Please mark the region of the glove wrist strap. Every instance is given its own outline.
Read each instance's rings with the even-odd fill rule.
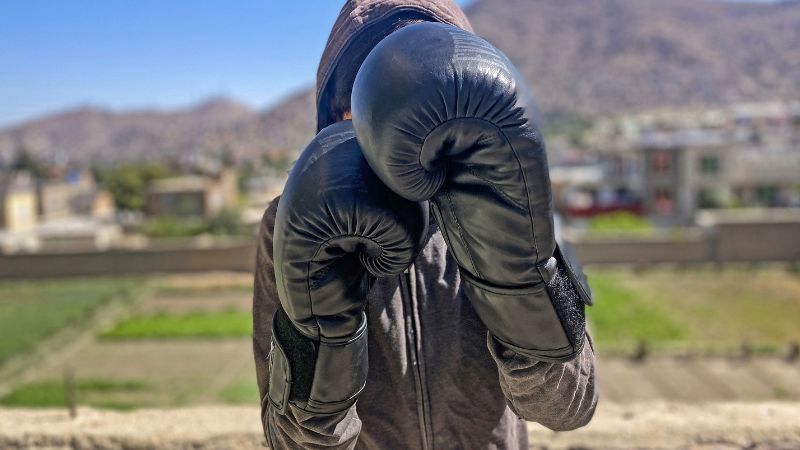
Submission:
[[[585,328],[584,306],[591,301],[583,295],[586,291],[583,286],[576,286],[576,277],[571,275],[571,267],[566,263],[557,246],[555,256],[542,265],[548,276],[538,283],[525,287],[498,287],[477,279],[465,271],[461,271],[465,291],[477,313],[489,330],[493,338],[515,352],[546,361],[564,361],[574,358],[581,350],[584,342]]]
[[[268,399],[273,409],[280,414],[284,414],[289,403],[308,413],[320,415],[332,414],[344,411],[354,404],[366,383],[368,366],[366,317],[362,312],[362,320],[357,330],[351,335],[341,338],[332,339],[323,337],[318,340],[309,339],[294,328],[281,307],[274,314],[272,329],[272,346],[269,357],[269,368],[270,376],[268,392]]]

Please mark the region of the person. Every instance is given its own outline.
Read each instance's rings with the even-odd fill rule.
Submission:
[[[588,424],[598,401],[593,343],[585,328],[583,305],[592,303],[587,284],[562,243],[556,244],[544,144],[521,104],[524,88],[508,59],[474,34],[464,14],[451,0],[347,0],[333,27],[317,71],[317,135],[295,164],[283,195],[269,204],[259,230],[253,301],[254,352],[266,439],[272,449],[528,449],[527,420],[560,432]]]

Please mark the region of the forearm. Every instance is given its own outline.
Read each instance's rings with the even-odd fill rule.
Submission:
[[[270,203],[263,216],[258,235],[258,245],[256,253],[256,268],[254,276],[254,285],[252,306],[253,320],[253,345],[256,373],[256,377],[261,399],[266,397],[269,376],[268,357],[270,346],[272,317],[279,302],[276,288],[273,255],[273,235],[275,219],[279,198],[277,198]]]
[[[575,429],[585,425],[591,420],[598,400],[594,349],[591,339],[587,332],[586,341],[580,354],[572,360],[565,362],[544,362],[515,352],[507,348],[489,336],[489,350],[498,367],[501,388],[511,409],[519,416],[525,420],[537,422],[555,431],[563,431]]]
[[[279,415],[268,405],[267,396],[269,373],[268,363],[272,333],[271,328],[272,317],[278,305],[278,296],[276,288],[273,255],[273,234],[278,198],[269,205],[264,215],[259,232],[253,299],[253,344],[257,381],[263,405],[261,416],[265,434],[271,448],[276,449],[292,448],[331,449],[350,449],[354,447],[361,425],[353,407],[341,413],[327,416],[316,416],[307,414],[289,405],[285,415]]]
[[[269,446],[273,449],[288,449],[292,448],[315,449],[350,450],[355,447],[361,428],[361,422],[357,414],[355,405],[342,412],[329,415],[311,415],[289,405],[284,415],[279,414],[267,405],[263,420]]]

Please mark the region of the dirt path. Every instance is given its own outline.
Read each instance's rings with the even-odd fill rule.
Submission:
[[[800,403],[769,402],[765,403],[713,403],[702,405],[668,403],[602,404],[591,424],[583,429],[567,433],[555,433],[533,424],[529,427],[532,449],[566,450],[579,448],[589,450],[667,449],[720,450],[744,449],[755,450],[787,450],[800,448]],[[142,410],[126,413],[81,409],[77,419],[70,419],[65,412],[54,410],[0,410],[0,449],[88,449],[125,448],[130,450],[149,449],[221,449],[236,450],[264,448],[257,407],[197,407],[185,409],[161,410]]]
[[[610,402],[623,403],[644,401],[703,402],[757,401],[781,400],[800,401],[800,387],[797,382],[800,378],[800,363],[787,361],[774,357],[762,357],[745,360],[729,357],[682,358],[678,357],[653,357],[642,363],[633,362],[627,359],[601,357],[598,363],[598,369],[602,397]]]
[[[756,403],[724,403],[690,404],[653,402],[655,403],[635,403],[624,405],[602,402],[593,421],[585,428],[570,433],[555,433],[535,424],[529,425],[531,448],[555,450],[578,449],[606,450],[617,449],[662,449],[725,450],[739,449],[762,450],[779,450],[800,449],[800,403],[780,402]]]

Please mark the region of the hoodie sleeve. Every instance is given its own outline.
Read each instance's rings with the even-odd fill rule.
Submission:
[[[259,231],[254,282],[253,307],[253,343],[256,373],[262,408],[261,413],[262,423],[268,444],[273,449],[298,448],[330,449],[343,450],[354,448],[361,429],[361,421],[357,418],[356,405],[341,413],[324,416],[314,416],[296,409],[290,405],[285,415],[279,415],[270,407],[267,398],[269,371],[268,365],[271,337],[271,318],[279,303],[275,278],[273,254],[273,233],[279,198],[275,198],[269,205],[262,219]]]
[[[508,349],[489,335],[489,350],[498,367],[501,388],[511,409],[524,420],[537,422],[554,431],[563,431],[572,430],[586,425],[592,419],[598,400],[595,375],[595,358],[592,340],[587,331],[585,344],[581,353],[575,358],[567,362],[557,363],[539,361]]]
[[[278,299],[274,272],[272,239],[276,213],[279,197],[270,203],[262,218],[257,239],[256,264],[254,278],[254,288],[252,309],[253,317],[253,344],[257,381],[261,400],[266,397],[269,375],[268,360],[271,338],[271,319],[278,304]]]
[[[583,350],[572,360],[565,362],[544,362],[516,353],[488,335],[488,346],[491,354],[498,367],[500,384],[508,405],[517,415],[525,420],[536,422],[555,431],[566,431],[585,426],[592,419],[598,400],[594,344],[587,329]],[[569,259],[576,270],[582,271],[572,247],[560,238],[561,231],[560,218],[556,216],[556,236],[565,257]]]

